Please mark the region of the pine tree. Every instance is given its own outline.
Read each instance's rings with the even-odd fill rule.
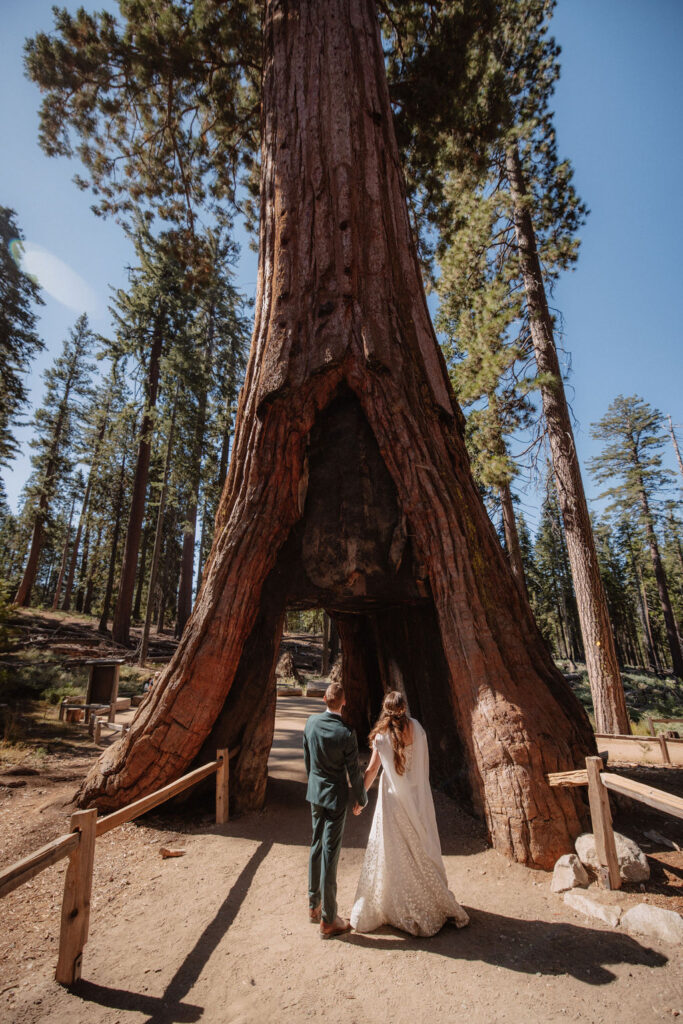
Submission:
[[[143,208],[174,224],[183,223],[194,231],[197,211],[220,202],[224,210],[234,204],[239,172],[250,173],[259,142],[259,95],[261,72],[261,9],[253,0],[148,0],[144,5],[122,0],[120,22],[110,12],[90,13],[81,8],[75,15],[54,7],[54,34],[39,33],[25,44],[26,71],[45,93],[40,112],[40,143],[50,156],[78,156],[89,178],[75,178],[80,187],[92,186],[97,196],[96,211],[128,218]]]
[[[89,398],[93,365],[88,361],[95,339],[89,327],[87,316],[82,314],[64,342],[62,353],[44,375],[46,386],[45,397],[33,420],[35,434],[31,444],[36,452],[32,458],[33,472],[26,489],[26,504],[30,511],[32,523],[32,533],[28,557],[15,599],[17,605],[28,605],[38,569],[45,531],[54,499],[65,483],[72,466],[74,449],[83,413],[83,402]]]
[[[183,261],[183,235],[177,232],[168,232],[155,240],[139,222],[135,243],[139,266],[130,271],[130,286],[127,292],[119,290],[112,310],[117,321],[117,339],[112,354],[132,354],[144,370],[144,398],[141,412],[133,488],[118,592],[111,634],[118,643],[128,643],[140,543],[145,510],[152,438],[154,430],[154,411],[157,401],[164,349],[168,352],[178,334],[186,330],[190,297],[187,289],[186,266]]]
[[[645,532],[660,601],[674,674],[683,678],[683,655],[675,621],[656,531],[654,507],[659,493],[666,487],[672,474],[662,468],[661,450],[666,442],[663,414],[638,396],[625,397],[620,395],[611,404],[605,416],[592,426],[591,437],[605,442],[602,453],[590,460],[589,466],[598,482],[613,482],[600,496],[613,498],[611,508],[626,515],[637,516]]]
[[[470,88],[436,97],[432,114],[425,108],[419,87],[412,100],[401,92],[403,134],[412,140],[406,158],[411,189],[438,230],[437,252],[442,255],[450,247],[462,247],[458,233],[466,229],[467,205],[495,207],[488,246],[502,250],[506,267],[501,278],[511,293],[521,295],[536,363],[537,376],[581,622],[596,719],[601,732],[623,732],[629,729],[622,685],[555,342],[555,327],[547,296],[559,272],[572,265],[578,252],[577,232],[587,214],[572,185],[570,164],[559,158],[549,101],[559,73],[558,48],[547,32],[553,4],[544,0],[503,0],[489,11],[488,32],[474,36],[466,75]],[[408,82],[428,66],[432,53],[429,24],[415,28],[423,45],[405,48],[406,56],[394,55],[398,77]],[[445,4],[455,20],[461,5]],[[469,180],[463,196],[462,178]],[[433,166],[426,169],[428,152]],[[428,122],[420,129],[420,116]]]
[[[35,307],[43,304],[38,283],[21,269],[23,235],[17,224],[15,211],[0,206],[0,465],[7,465],[16,453],[18,445],[12,431],[28,399],[25,379],[31,360],[44,346],[36,331],[37,318]]]

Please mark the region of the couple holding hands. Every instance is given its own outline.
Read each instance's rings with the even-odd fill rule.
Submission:
[[[370,932],[386,924],[418,936],[433,936],[450,918],[457,927],[468,925],[469,917],[450,892],[443,863],[429,779],[429,762],[426,735],[420,723],[408,716],[405,698],[397,691],[386,693],[380,717],[369,736],[372,755],[363,778],[359,766],[356,734],[341,718],[346,699],[341,683],[331,683],[325,694],[326,711],[309,717],[304,732],[304,755],[308,780],[307,799],[311,805],[313,831],[309,863],[309,919],[320,924],[321,938],[330,938],[351,931]],[[367,793],[381,768],[383,775],[350,921],[337,916],[336,876],[348,801],[347,773],[355,801],[354,814],[360,814],[367,803]]]

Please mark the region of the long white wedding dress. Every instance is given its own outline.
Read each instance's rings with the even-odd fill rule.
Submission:
[[[467,925],[470,919],[449,889],[442,857],[429,778],[429,757],[425,730],[413,719],[413,743],[405,747],[406,759],[404,775],[396,773],[390,735],[379,733],[374,740],[383,768],[376,807],[350,920],[355,931],[370,932],[386,924],[415,935],[430,936],[438,932],[448,918],[453,918],[458,928]]]

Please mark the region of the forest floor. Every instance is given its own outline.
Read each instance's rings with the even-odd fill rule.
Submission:
[[[84,952],[83,980],[69,993],[54,982],[64,860],[3,899],[0,938],[0,1020],[9,1024],[125,1024],[205,1021],[209,1024],[267,1024],[332,1019],[340,1024],[440,1024],[461,1016],[474,1024],[544,1024],[559,1021],[632,1024],[683,1017],[683,977],[680,948],[631,936],[576,913],[549,890],[550,875],[511,864],[487,846],[483,826],[442,794],[434,794],[450,886],[472,917],[464,931],[446,927],[432,939],[413,938],[390,929],[323,942],[307,919],[306,878],[310,824],[300,748],[304,719],[322,705],[312,698],[280,698],[265,809],[216,826],[208,806],[193,806],[180,813],[168,806],[98,839],[89,941]],[[99,754],[82,727],[68,726],[68,734],[40,755],[26,746],[11,756],[6,746],[0,764],[0,846],[6,865],[66,830],[75,786]],[[617,893],[589,890],[597,898],[623,907],[644,901],[683,911],[683,853],[649,841],[643,834],[653,827],[683,847],[683,823],[647,812],[617,818],[616,827],[637,840],[648,853],[653,876],[644,888],[629,885]],[[350,911],[371,820],[373,795],[368,813],[348,818],[339,868],[340,912]],[[647,768],[649,782],[682,792],[683,772]],[[162,860],[161,846],[185,851],[182,857]]]
[[[550,888],[550,875],[510,864],[487,846],[484,827],[443,794],[434,794],[451,889],[472,915],[471,926],[461,932],[447,927],[433,939],[415,939],[389,929],[323,943],[306,918],[306,873],[310,824],[300,750],[302,724],[321,703],[311,698],[287,697],[279,699],[266,808],[216,827],[209,806],[166,807],[103,836],[97,844],[90,936],[84,955],[83,981],[70,993],[53,982],[65,860],[1,900],[0,917],[0,1020],[9,1024],[125,1024],[205,1021],[209,1024],[263,1024],[332,1018],[340,1024],[439,1024],[461,1014],[475,1024],[539,1024],[569,1020],[631,1024],[683,1017],[681,950],[634,937],[573,912]],[[6,737],[0,744],[0,864],[9,864],[67,830],[74,790],[100,752],[82,725],[58,722],[57,701],[85,683],[84,656],[113,655],[115,648],[84,616],[22,611],[14,621],[7,682],[32,680],[51,695],[5,720]],[[607,894],[591,886],[591,895],[624,908],[642,901],[683,912],[683,853],[644,835],[654,830],[683,848],[683,823],[621,800],[614,825],[646,850],[652,871],[649,883]],[[371,819],[371,808],[359,818],[348,817],[339,870],[340,912],[350,911]],[[619,771],[683,796],[683,769],[617,766]],[[320,639],[289,634],[284,643],[314,684]],[[136,693],[153,669],[134,666],[134,652],[127,651],[120,692]],[[172,638],[161,636],[151,654],[160,663],[174,647]],[[163,846],[184,850],[182,858],[161,859]],[[660,694],[667,701],[671,682],[659,681]]]

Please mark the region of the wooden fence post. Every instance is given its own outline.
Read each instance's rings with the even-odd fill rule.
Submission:
[[[657,737],[659,742],[662,758],[663,764],[670,764],[670,757],[666,737],[660,733]]]
[[[216,824],[222,824],[227,823],[229,819],[229,749],[221,749],[217,751],[217,757],[218,765],[216,773]]]
[[[586,767],[588,778],[588,788],[590,809],[597,854],[600,865],[598,872],[599,880],[604,888],[616,890],[622,886],[612,823],[608,792],[599,776],[603,765],[601,757],[592,756],[586,758]]]
[[[99,744],[101,741],[102,719],[99,714],[95,721],[94,730],[94,740],[95,744]]]
[[[70,856],[65,879],[62,909],[58,959],[55,977],[61,985],[71,986],[81,977],[82,955],[88,935],[96,833],[97,809],[74,812],[70,819],[71,831],[80,831],[80,843]]]
[[[656,736],[656,732],[654,724],[652,718],[648,716],[646,719],[648,726],[649,733],[652,737]]]

